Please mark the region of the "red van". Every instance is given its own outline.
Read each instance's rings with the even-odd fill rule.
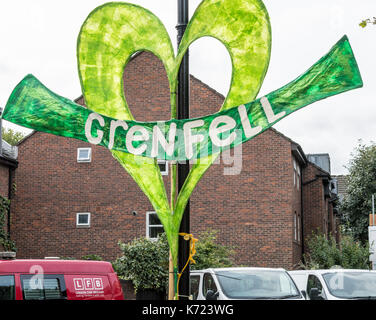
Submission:
[[[62,299],[75,300],[124,300],[122,289],[118,278],[112,267],[111,263],[102,261],[72,260],[0,260],[0,300],[58,300]]]

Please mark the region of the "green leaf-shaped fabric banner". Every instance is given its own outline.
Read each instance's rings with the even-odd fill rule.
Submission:
[[[185,120],[172,120],[164,122],[139,122],[132,120],[119,120],[94,112],[55,94],[42,85],[34,76],[29,75],[23,79],[13,92],[8,102],[3,115],[3,119],[33,129],[73,138],[104,146],[110,149],[153,158],[179,161],[206,157],[232,147],[249,140],[289,114],[315,101],[349,90],[362,86],[362,80],[347,37],[343,37],[332,49],[328,54],[321,59],[304,74],[285,86],[261,98],[237,107],[227,109],[205,117]],[[195,142],[198,136],[200,142]]]
[[[132,4],[112,2],[99,7],[90,14],[82,26],[78,39],[77,52],[79,75],[87,109],[52,92],[31,75],[26,76],[12,92],[2,116],[6,120],[33,129],[67,137],[78,139],[109,148],[113,155],[133,178],[149,199],[164,227],[170,245],[175,271],[177,267],[178,235],[181,220],[187,201],[198,182],[220,152],[251,139],[291,113],[315,101],[362,86],[361,77],[347,37],[343,37],[327,54],[301,76],[285,86],[259,99],[255,100],[267,70],[270,58],[271,38],[269,17],[261,0],[204,0],[196,10],[187,28],[175,57],[169,36],[160,20],[148,10]],[[176,120],[176,98],[177,76],[181,60],[191,43],[204,36],[214,37],[224,44],[228,51],[232,62],[232,78],[229,93],[218,113],[197,119]],[[137,51],[150,51],[161,59],[165,67],[170,86],[171,120],[164,122],[138,122],[133,117],[124,95],[123,72],[128,61]],[[197,159],[178,196],[172,183],[171,202],[169,203],[156,158],[171,160]],[[172,181],[176,175],[173,167]]]

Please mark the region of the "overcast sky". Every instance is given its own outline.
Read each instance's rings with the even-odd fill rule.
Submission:
[[[364,83],[364,87],[317,102],[287,117],[278,123],[275,128],[301,145],[305,153],[330,153],[332,174],[345,174],[350,155],[360,138],[365,143],[376,140],[376,26],[371,25],[362,30],[358,25],[363,18],[376,16],[376,0],[263,0],[269,13],[272,29],[272,50],[269,68],[259,96],[279,88],[303,73],[329,50],[344,34],[348,36],[360,69]],[[77,68],[76,51],[76,41],[81,25],[92,10],[107,1],[89,0],[80,1],[66,0],[62,1],[48,0],[13,0],[15,1],[0,1],[0,106],[4,107],[11,92],[20,80],[27,74],[31,73],[54,92],[72,100],[81,94]],[[231,66],[230,59],[223,45],[216,40],[205,38],[197,41],[190,48],[190,73],[223,94],[227,94],[231,77]],[[176,40],[176,32],[177,0],[129,0],[128,2],[139,4],[150,10],[160,18],[165,25],[175,46]],[[190,0],[190,16],[201,1]],[[15,127],[5,121],[4,126]],[[17,126],[17,130],[29,131]]]

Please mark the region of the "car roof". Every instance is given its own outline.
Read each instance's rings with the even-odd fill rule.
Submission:
[[[78,273],[114,273],[111,263],[103,261],[74,260],[54,260],[32,259],[18,259],[14,260],[0,260],[0,273],[36,273],[29,270],[40,270],[35,268],[40,266],[43,270],[43,273],[55,273],[59,274]]]
[[[287,271],[291,274],[305,274],[310,273],[323,274],[328,273],[347,272],[375,272],[374,270],[358,269],[352,269],[334,268],[332,269],[325,269],[301,270],[295,270]]]
[[[285,269],[281,268],[274,268],[254,267],[230,267],[228,268],[211,268],[199,270],[192,270],[189,272],[194,273],[210,272],[231,271],[286,271]]]

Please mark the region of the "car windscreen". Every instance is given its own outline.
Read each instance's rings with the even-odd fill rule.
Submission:
[[[337,272],[333,272],[322,274],[325,281],[329,291],[332,295],[339,298],[350,299],[376,299],[376,273],[371,271],[367,272],[354,272],[341,271]]]
[[[295,284],[287,273],[286,271],[276,270],[231,270],[227,271],[219,271],[215,272],[223,292],[226,296],[232,299],[280,299],[297,298],[301,297],[299,292]]]

